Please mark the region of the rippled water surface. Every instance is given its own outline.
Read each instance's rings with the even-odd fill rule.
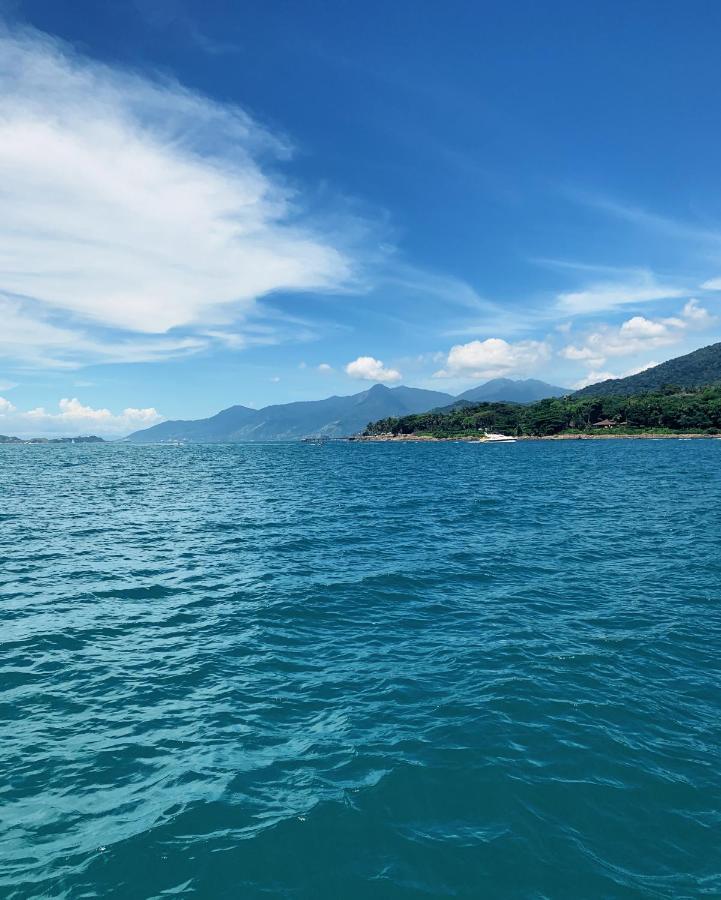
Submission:
[[[432,898],[692,898],[721,896],[721,440],[420,445],[45,446],[0,448],[0,896],[11,898],[307,898],[313,900]]]

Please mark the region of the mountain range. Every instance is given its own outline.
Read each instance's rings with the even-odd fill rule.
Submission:
[[[684,388],[696,388],[721,382],[721,342],[704,347],[685,355],[654,366],[634,375],[618,379],[611,379],[588,386],[576,392],[574,396],[578,397],[591,396],[627,396],[658,391],[668,386]]]
[[[185,441],[209,443],[252,441],[298,440],[310,436],[343,437],[362,431],[369,423],[383,418],[424,412],[460,401],[473,402],[506,400],[510,402],[527,403],[549,397],[566,395],[568,390],[535,380],[515,381],[508,379],[495,379],[455,397],[447,393],[401,386],[393,388],[378,384],[358,394],[342,397],[336,396],[316,401],[303,401],[269,406],[258,410],[239,405],[230,407],[206,419],[167,421],[129,435],[128,440],[134,442],[152,442]]]

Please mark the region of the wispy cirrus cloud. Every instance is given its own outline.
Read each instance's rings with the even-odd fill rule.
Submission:
[[[389,249],[388,258],[389,264],[385,272],[377,272],[377,279],[381,287],[386,284],[396,290],[405,291],[417,298],[421,296],[429,298],[448,307],[479,313],[497,312],[499,308],[496,304],[483,297],[467,282],[460,278],[400,262],[392,256]]]
[[[36,368],[72,369],[90,363],[153,362],[198,352],[209,345],[206,339],[190,335],[139,335],[135,333],[93,330],[75,322],[61,324],[61,314],[58,310],[49,311],[37,302],[27,302],[0,297],[0,356]]]
[[[259,298],[280,291],[327,291],[346,285],[354,272],[350,258],[304,216],[301,199],[276,171],[276,164],[291,153],[287,141],[271,134],[238,108],[218,104],[171,81],[131,74],[81,58],[65,45],[33,32],[0,31],[0,173],[2,180],[2,215],[0,219],[0,297],[13,307],[12,337],[4,341],[3,352],[38,360],[48,354],[66,362],[114,356],[101,329],[157,337],[145,354],[170,355],[192,349],[187,341],[203,342],[197,331],[243,318]]]
[[[638,205],[621,201],[615,198],[592,192],[576,189],[566,189],[564,194],[575,202],[640,229],[678,240],[707,244],[721,248],[721,229],[701,223],[690,222],[686,220],[648,210]]]
[[[557,294],[555,306],[559,315],[565,316],[594,314],[609,311],[625,306],[681,297],[688,293],[681,286],[660,281],[654,273],[644,270],[639,270],[623,279],[595,282],[588,286],[579,290]]]
[[[532,260],[542,266],[597,277],[574,289],[557,294],[553,310],[562,315],[584,316],[683,297],[689,298],[698,290],[721,290],[721,278],[709,278],[703,273],[721,261],[721,225],[707,218],[683,218],[646,209],[639,205],[590,191],[567,189],[562,192],[568,198],[594,212],[626,224],[630,228],[629,240],[639,240],[656,255],[668,258],[668,265],[677,269],[660,274],[648,268],[633,268],[541,257]]]

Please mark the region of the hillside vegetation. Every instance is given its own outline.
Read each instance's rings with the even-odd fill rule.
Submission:
[[[368,425],[364,433],[368,435],[431,435],[435,437],[469,436],[483,430],[515,436],[550,436],[565,433],[637,433],[642,432],[721,433],[721,386],[689,390],[669,388],[663,391],[635,396],[586,397],[577,395],[545,400],[525,406],[508,403],[484,403],[442,411],[382,419]],[[598,422],[613,422],[611,426],[597,426]]]
[[[607,380],[587,387],[575,393],[575,397],[628,396],[661,391],[667,385],[674,385],[680,388],[694,388],[721,383],[721,343],[716,343],[660,364],[635,375],[624,378]]]

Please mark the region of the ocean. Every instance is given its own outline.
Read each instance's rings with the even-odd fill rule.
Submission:
[[[11,446],[0,448],[0,892],[2,898],[286,898],[294,900],[410,900],[416,898],[693,898],[721,896],[721,441],[615,441],[511,444],[286,444],[193,446]]]

